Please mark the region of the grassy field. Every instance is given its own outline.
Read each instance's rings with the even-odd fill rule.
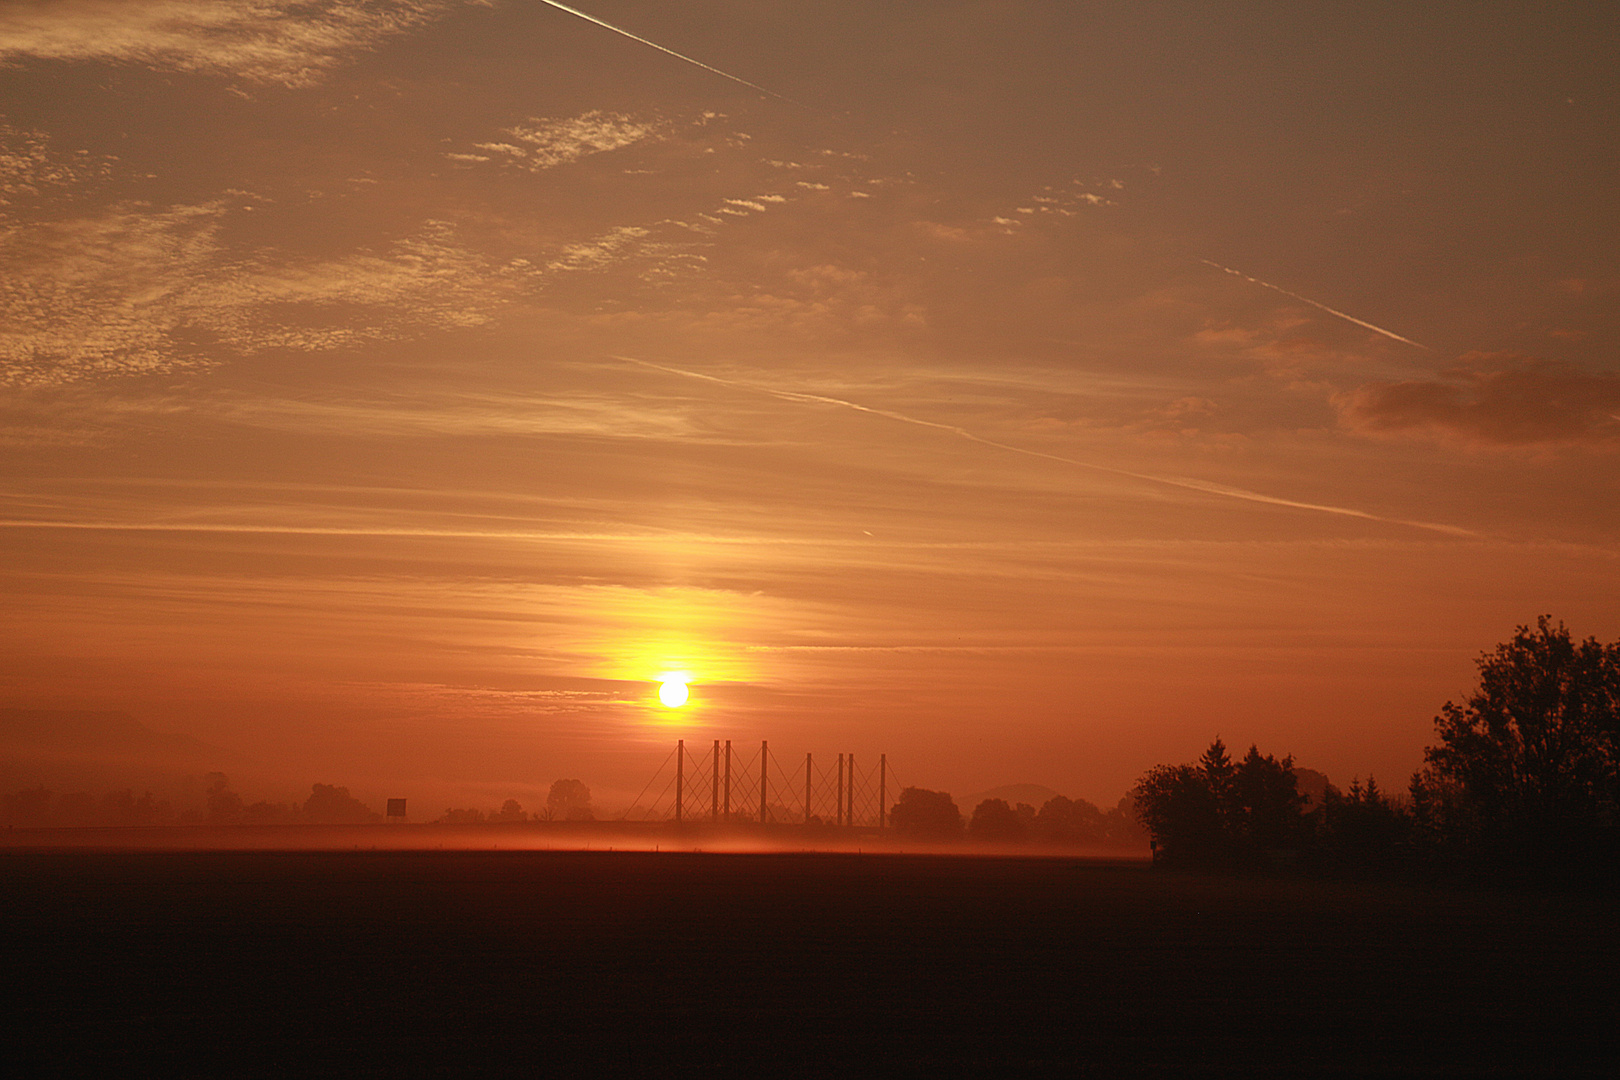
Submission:
[[[1182,876],[1130,864],[1072,859],[909,855],[544,852],[503,851],[0,852],[3,961],[14,991],[6,1053],[35,1072],[211,1075],[526,1075],[590,1069],[649,1076],[714,1067],[766,1077],[926,1070],[941,1075],[1409,1074],[1440,1075],[1612,1074],[1617,999],[1615,904],[1595,896]]]

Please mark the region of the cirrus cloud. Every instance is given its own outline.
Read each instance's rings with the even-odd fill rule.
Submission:
[[[32,61],[96,62],[138,65],[155,69],[228,76],[261,83],[303,87],[319,81],[320,74],[355,54],[371,50],[384,39],[415,30],[469,0],[49,0],[0,8],[0,66]]]
[[[478,325],[532,269],[522,262],[499,266],[459,245],[450,226],[431,221],[380,251],[356,251],[335,258],[274,261],[262,255],[235,256],[221,239],[225,202],[160,208],[129,202],[95,214],[27,226],[0,224],[0,385],[49,385],[95,377],[165,373],[218,363],[209,342],[238,354],[278,348],[314,351],[396,338],[425,329]]]

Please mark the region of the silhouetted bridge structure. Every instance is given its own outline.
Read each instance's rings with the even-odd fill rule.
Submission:
[[[858,767],[854,753],[838,754],[830,770],[807,751],[801,764],[795,759],[791,772],[786,771],[765,740],[744,760],[733,751],[732,740],[714,740],[708,754],[690,751],[681,739],[620,820],[690,822],[782,824],[826,823],[842,827],[888,827],[893,772],[885,754],[879,754],[875,765]],[[643,801],[663,777],[665,785],[649,804]]]

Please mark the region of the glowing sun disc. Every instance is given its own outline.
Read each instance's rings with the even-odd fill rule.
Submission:
[[[687,682],[676,680],[666,680],[661,683],[658,692],[659,699],[664,706],[671,708],[681,707],[688,699],[689,691]]]

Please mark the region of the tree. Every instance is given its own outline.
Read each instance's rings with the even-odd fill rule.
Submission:
[[[891,821],[897,833],[922,838],[954,838],[960,836],[963,830],[962,815],[948,793],[910,787],[903,789],[891,812]]]
[[[577,779],[559,779],[553,783],[548,793],[546,815],[549,820],[576,821],[595,820],[591,806],[591,795],[587,786]]]
[[[311,794],[304,804],[304,816],[310,822],[330,824],[354,824],[374,822],[381,816],[350,795],[349,790],[345,787],[314,783]]]
[[[1133,789],[1136,812],[1151,836],[1155,861],[1170,864],[1202,864],[1220,861],[1226,852],[1219,804],[1205,775],[1200,769],[1190,765],[1160,765],[1148,770]]]
[[[149,791],[136,798],[131,788],[109,793],[102,798],[102,814],[105,821],[110,824],[121,825],[150,826],[173,815],[168,803],[159,800]]]
[[[242,823],[244,811],[244,802],[240,795],[233,791],[225,774],[216,772],[208,774],[210,785],[206,793],[207,820],[210,825],[236,825]]]
[[[1299,793],[1291,757],[1262,756],[1254,745],[1240,762],[1234,763],[1218,736],[1195,765],[1157,766],[1142,777],[1132,793],[1137,815],[1151,835],[1156,861],[1194,865],[1227,865],[1262,861],[1303,841],[1309,827],[1303,811],[1307,799]]]
[[[1408,854],[1413,818],[1407,808],[1385,796],[1370,775],[1365,785],[1353,779],[1347,794],[1330,786],[1325,788],[1318,841],[1321,854],[1329,863],[1353,867],[1366,867],[1395,864]]]
[[[521,805],[517,800],[508,798],[503,804],[500,810],[490,815],[489,821],[494,822],[512,824],[528,821],[528,817],[523,811]]]
[[[1042,805],[1035,818],[1035,832],[1043,839],[1059,842],[1078,843],[1102,843],[1108,838],[1109,821],[1100,809],[1084,799],[1072,800],[1059,794]]]
[[[1434,721],[1440,744],[1425,749],[1425,765],[1413,778],[1411,791],[1419,827],[1432,842],[1482,853],[1523,854],[1567,841],[1574,831],[1615,824],[1620,791],[1620,642],[1606,646],[1591,638],[1576,643],[1566,626],[1542,615],[1534,628],[1520,625],[1512,639],[1478,657],[1479,685],[1461,705],[1448,701]]]
[[[1221,738],[1217,736],[1198,761],[1197,767],[1218,807],[1225,807],[1231,797],[1236,769]]]
[[[1013,841],[1025,839],[1028,834],[1028,825],[1021,815],[1004,800],[993,798],[982,801],[975,809],[968,827],[969,831],[975,838],[996,841]]]
[[[1304,809],[1308,800],[1298,789],[1291,756],[1279,760],[1270,754],[1262,757],[1252,744],[1243,760],[1233,770],[1226,801],[1229,833],[1243,846],[1255,851],[1284,849],[1300,843],[1304,832]]]

